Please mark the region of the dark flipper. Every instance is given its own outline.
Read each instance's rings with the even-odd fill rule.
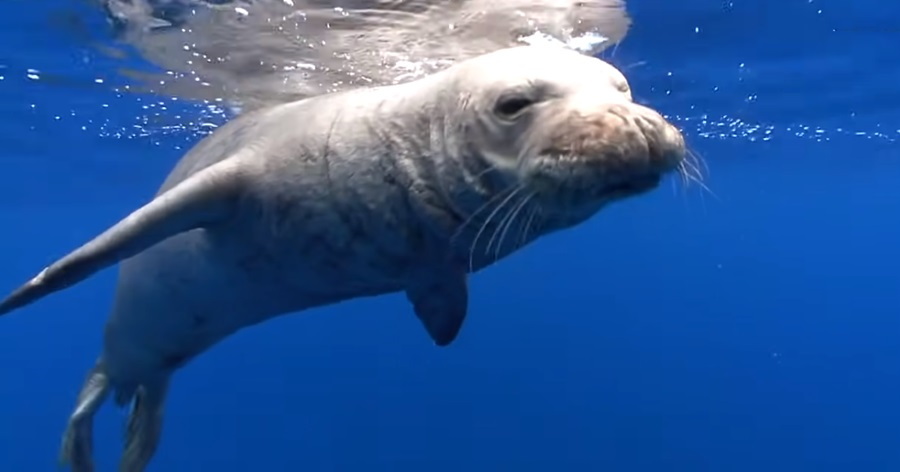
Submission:
[[[419,284],[406,290],[407,298],[412,302],[416,315],[421,321],[429,335],[437,346],[446,346],[455,340],[463,324],[467,313],[468,301],[467,277],[465,272],[461,270],[440,270],[436,269],[421,279]]]
[[[144,383],[136,391],[133,406],[128,418],[125,436],[125,444],[119,467],[119,472],[143,472],[153,457],[159,444],[162,432],[164,404],[168,388],[168,379],[163,379],[153,383]]]
[[[70,467],[72,472],[95,472],[92,454],[93,444],[93,422],[94,416],[108,396],[111,389],[102,362],[98,362],[88,375],[78,395],[78,399],[74,410],[71,415],[63,439],[59,459],[60,465]]]

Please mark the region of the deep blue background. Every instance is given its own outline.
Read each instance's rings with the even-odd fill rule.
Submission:
[[[626,69],[638,98],[662,110],[684,129],[690,144],[708,163],[710,193],[668,185],[649,196],[614,206],[580,228],[548,238],[473,279],[470,316],[459,339],[448,349],[434,349],[401,296],[362,300],[281,319],[241,333],[197,360],[176,377],[167,411],[164,441],[151,471],[556,471],[875,472],[900,470],[900,149],[900,7],[883,0],[847,2],[806,0],[632,0],[628,7],[635,25],[610,60]],[[156,97],[115,94],[108,85],[118,66],[61,28],[52,13],[66,2],[29,2],[7,1],[0,27],[0,292],[14,288],[46,263],[76,247],[147,199],[208,117],[203,108]],[[115,273],[111,270],[0,321],[0,472],[54,471],[59,438],[84,375],[98,352]],[[115,470],[124,414],[108,405],[97,418],[96,453],[100,471]],[[102,32],[102,17],[94,12],[91,22]]]

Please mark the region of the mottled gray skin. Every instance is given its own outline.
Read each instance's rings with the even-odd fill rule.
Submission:
[[[0,304],[0,315],[77,282],[114,263],[121,262],[114,307],[108,321],[103,352],[85,384],[64,439],[62,458],[76,472],[91,471],[91,417],[111,391],[119,403],[133,402],[120,471],[140,472],[150,460],[160,438],[163,405],[170,376],[181,366],[236,331],[277,316],[355,298],[404,291],[430,337],[438,345],[449,345],[459,332],[467,311],[467,274],[487,266],[541,236],[582,222],[608,203],[652,189],[663,175],[679,167],[685,155],[681,134],[654,111],[632,102],[626,79],[606,62],[566,50],[547,47],[523,47],[502,50],[471,59],[418,81],[388,87],[360,89],[262,109],[236,118],[196,145],[171,172],[155,199],[81,248],[59,260]]]

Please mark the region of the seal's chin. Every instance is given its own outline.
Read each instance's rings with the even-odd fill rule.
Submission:
[[[598,198],[623,198],[644,193],[654,189],[658,186],[662,178],[661,173],[649,173],[639,175],[629,176],[616,182],[608,183],[604,185],[598,185],[593,195]]]

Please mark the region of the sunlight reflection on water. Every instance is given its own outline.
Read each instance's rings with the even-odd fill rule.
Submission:
[[[410,80],[443,67],[457,59],[516,43],[552,42],[597,55],[624,38],[630,23],[620,0],[581,2],[566,0],[503,0],[491,3],[474,0],[441,7],[421,0],[355,0],[343,8],[322,8],[323,0],[282,0],[213,4],[196,0],[163,0],[125,2],[106,0],[111,15],[117,17],[120,39],[134,46],[148,60],[163,69],[159,75],[128,71],[124,77],[114,70],[91,70],[97,77],[86,77],[74,85],[91,93],[90,100],[69,104],[64,102],[26,103],[15,100],[4,105],[12,112],[30,112],[35,126],[45,126],[48,115],[52,126],[65,126],[106,138],[149,141],[155,145],[185,149],[245,107],[355,86]],[[812,122],[759,121],[758,113],[752,120],[739,111],[716,112],[691,105],[667,116],[693,140],[735,140],[752,142],[786,138],[825,142],[840,136],[893,142],[900,138],[900,132],[877,124],[867,129]],[[0,84],[18,79],[34,85],[47,82],[73,85],[73,79],[58,77],[40,70],[0,64]],[[742,63],[734,75],[716,74],[716,80],[747,84],[747,70]],[[728,90],[731,83],[703,84],[703,88]],[[664,87],[655,87],[655,91],[673,97],[680,93]],[[304,25],[304,35],[284,31]],[[663,84],[672,72],[657,71]],[[314,39],[329,46],[313,48]],[[361,2],[376,8],[358,8]],[[422,39],[430,31],[434,40]],[[459,5],[481,6],[467,9]]]
[[[161,68],[160,74],[124,70],[138,88],[155,94],[196,99],[223,99],[244,109],[362,86],[389,84],[411,80],[444,68],[457,61],[500,48],[537,42],[565,45],[596,55],[623,38],[631,24],[622,0],[459,0],[451,2],[428,0],[290,0],[223,1],[180,0],[102,0],[107,12],[115,21],[118,39],[135,48],[145,60]]]

